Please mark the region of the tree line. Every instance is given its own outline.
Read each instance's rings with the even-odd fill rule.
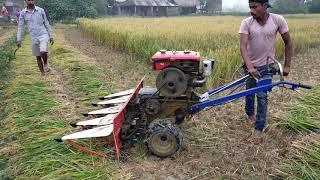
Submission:
[[[287,14],[306,13],[320,13],[320,0],[273,0],[271,3],[273,8],[269,9],[271,10],[271,12],[282,14]]]
[[[94,18],[100,15],[102,15],[106,14],[106,9],[107,1],[105,0],[93,0],[95,1],[89,0],[37,0],[36,2],[38,6],[39,6],[45,9],[48,16],[51,20],[56,20],[73,19],[77,17],[85,17]]]
[[[89,0],[36,0],[37,5],[45,9],[50,20],[61,21],[59,20],[73,19],[77,17],[85,17],[94,18],[102,15],[115,13],[112,10],[115,0],[93,0],[95,1]],[[282,14],[308,13],[320,13],[320,0],[270,0],[273,7],[269,10],[272,12]],[[0,0],[1,3],[4,0]],[[201,2],[204,1],[206,0],[201,0]]]

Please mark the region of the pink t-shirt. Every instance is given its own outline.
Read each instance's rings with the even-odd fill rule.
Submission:
[[[288,25],[283,16],[275,14],[270,13],[270,15],[265,25],[260,25],[253,17],[249,17],[243,20],[241,24],[239,33],[248,34],[249,36],[247,49],[249,53],[249,58],[251,59],[253,66],[258,67],[262,66],[267,64],[267,60],[268,56],[274,58],[276,50],[275,49],[275,45],[277,32],[283,34],[289,31]]]

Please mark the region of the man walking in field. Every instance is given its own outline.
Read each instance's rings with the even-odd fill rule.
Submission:
[[[45,13],[44,9],[41,8],[35,5],[35,0],[25,0],[28,7],[22,10],[19,18],[17,38],[17,45],[20,49],[23,35],[24,31],[24,26],[26,22],[29,28],[28,28],[30,33],[32,45],[32,54],[36,57],[38,66],[40,71],[42,75],[50,70],[48,62],[48,41],[52,44],[54,43],[52,30]]]
[[[269,63],[274,63],[267,61],[268,57],[275,58],[275,44],[277,32],[280,33],[285,45],[285,52],[284,75],[286,76],[290,73],[290,69],[292,54],[292,45],[288,25],[284,18],[280,15],[268,13],[267,9],[271,7],[268,0],[249,0],[249,5],[251,16],[243,20],[240,27],[240,49],[245,65],[245,72],[251,75],[247,82],[246,88],[248,89],[256,86],[256,78],[262,78],[268,76],[266,73],[260,73],[267,69]],[[254,95],[246,96],[245,110],[249,120],[253,123],[255,123],[255,129],[251,139],[247,142],[251,144],[261,144],[263,141],[263,131],[266,121],[268,101],[267,96],[267,92],[261,92]],[[257,112],[255,116],[255,95],[257,98]]]

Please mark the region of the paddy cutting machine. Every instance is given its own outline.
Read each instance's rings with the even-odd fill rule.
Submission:
[[[202,94],[195,93],[195,89],[204,86],[209,76],[211,75],[215,61],[211,59],[202,59],[199,52],[191,51],[171,51],[161,50],[151,57],[151,65],[154,71],[159,71],[156,80],[156,87],[144,87],[144,77],[134,89],[127,90],[100,98],[101,101],[92,105],[101,107],[101,109],[82,114],[89,119],[69,125],[78,129],[77,132],[54,139],[59,142],[67,142],[75,147],[99,156],[106,156],[104,153],[98,152],[83,146],[76,142],[75,140],[93,138],[105,138],[112,137],[114,144],[117,157],[121,155],[120,151],[124,144],[133,144],[139,139],[143,139],[146,146],[151,153],[159,157],[163,158],[171,156],[181,149],[183,142],[183,136],[179,126],[184,120],[189,118],[194,114],[204,109],[228,102],[241,97],[263,91],[270,91],[276,86],[285,86],[293,90],[300,87],[310,89],[310,86],[283,80],[282,65],[273,58],[269,58],[270,65],[267,71],[259,73],[267,73],[273,76],[280,76],[280,80],[274,83],[271,77],[256,79],[257,83],[257,87],[245,90],[240,90],[224,96],[217,96],[223,91],[243,85],[250,76],[248,75]]]

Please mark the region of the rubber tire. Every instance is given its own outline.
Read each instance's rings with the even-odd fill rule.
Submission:
[[[182,148],[183,138],[182,134],[180,129],[172,123],[171,119],[159,119],[152,122],[151,122],[148,128],[146,142],[148,148],[151,153],[161,158],[164,158],[172,156]],[[151,142],[153,141],[157,141],[157,137],[161,136],[159,135],[165,135],[165,136],[170,138],[173,142],[174,143],[172,148],[171,148],[166,152],[160,152],[154,144],[158,145],[156,146],[161,146],[161,143]]]

